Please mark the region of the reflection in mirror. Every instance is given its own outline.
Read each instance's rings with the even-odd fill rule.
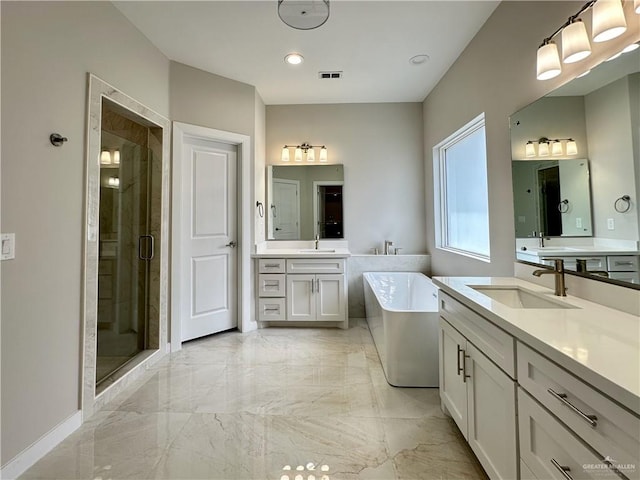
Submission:
[[[325,239],[333,238],[338,239],[344,238],[343,205],[343,190],[344,182],[343,165],[280,165],[267,167],[268,223],[268,240],[311,240],[318,236]]]
[[[512,161],[512,170],[514,201],[514,209],[516,221],[516,238],[536,237],[541,234],[545,236],[592,236],[591,217],[591,202],[588,163],[586,159],[576,159],[574,160],[554,160]]]
[[[614,265],[638,265],[640,258],[640,214],[637,207],[640,192],[640,49],[602,63],[585,76],[571,81],[511,116],[511,138],[517,259],[534,263],[544,263],[543,257],[562,256],[569,268],[575,270],[579,260],[597,261],[591,269],[604,272],[618,284],[640,284],[640,266],[617,271]],[[533,238],[542,232],[549,240],[544,243]],[[616,256],[625,257],[616,263]],[[622,201],[626,208],[619,208]]]

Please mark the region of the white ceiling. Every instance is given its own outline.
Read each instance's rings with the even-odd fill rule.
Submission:
[[[331,0],[329,21],[317,29],[304,31],[296,30],[284,24],[277,15],[277,0],[236,1],[118,1],[113,3],[140,31],[170,59],[232,79],[254,85],[267,105],[284,104],[389,102],[411,102],[422,101],[457,58],[497,6],[499,1],[422,1],[365,1]],[[304,62],[298,66],[284,64],[284,55],[295,51],[304,55]],[[319,80],[318,71],[343,71],[343,79]],[[411,65],[409,59],[418,54],[427,54],[431,58],[423,65]]]

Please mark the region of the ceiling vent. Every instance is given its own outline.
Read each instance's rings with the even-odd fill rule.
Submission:
[[[344,72],[340,71],[320,71],[319,74],[319,78],[322,79],[341,79]]]

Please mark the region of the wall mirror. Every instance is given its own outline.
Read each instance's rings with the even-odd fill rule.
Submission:
[[[267,167],[267,240],[311,240],[318,236],[322,239],[344,239],[343,200],[344,176],[343,165],[272,165]]]
[[[530,257],[524,258],[520,255],[524,239],[540,235],[552,238],[551,244],[566,246],[571,255],[584,253],[586,257],[597,256],[596,252],[613,248],[627,255],[640,255],[640,215],[637,207],[640,191],[640,48],[600,64],[584,76],[576,78],[512,115],[510,119],[517,259],[538,263]],[[619,284],[638,286],[638,275],[617,275],[609,271],[608,278]],[[608,257],[604,256],[601,270],[605,270]]]

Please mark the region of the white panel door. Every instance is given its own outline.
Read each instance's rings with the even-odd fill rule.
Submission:
[[[316,319],[320,321],[341,321],[345,320],[346,308],[346,299],[344,293],[344,275],[339,274],[333,275],[318,275],[316,278],[316,286],[315,290],[316,302]]]
[[[300,239],[300,234],[299,225],[300,221],[299,188],[299,182],[294,180],[276,179],[274,178],[272,182],[273,188],[273,196],[272,215],[274,226],[274,239],[281,240],[296,240]]]
[[[236,185],[237,147],[185,135],[180,164],[182,184],[181,201],[181,224],[180,279],[184,292],[181,296],[181,340],[185,341],[237,327],[237,265],[235,244],[237,227]]]
[[[307,274],[298,274],[294,275],[287,275],[287,320],[292,321],[306,321],[315,320],[316,310],[315,301],[315,275]]]
[[[439,377],[441,401],[446,408],[465,438],[468,439],[467,420],[467,398],[466,385],[463,381],[462,365],[464,352],[466,345],[466,339],[446,321],[440,317],[439,345],[440,365],[440,373]]]
[[[468,442],[491,479],[511,480],[517,477],[518,454],[516,448],[517,442],[516,419],[516,384],[493,363],[468,341],[466,362],[464,372],[471,377],[467,379],[468,431]]]

